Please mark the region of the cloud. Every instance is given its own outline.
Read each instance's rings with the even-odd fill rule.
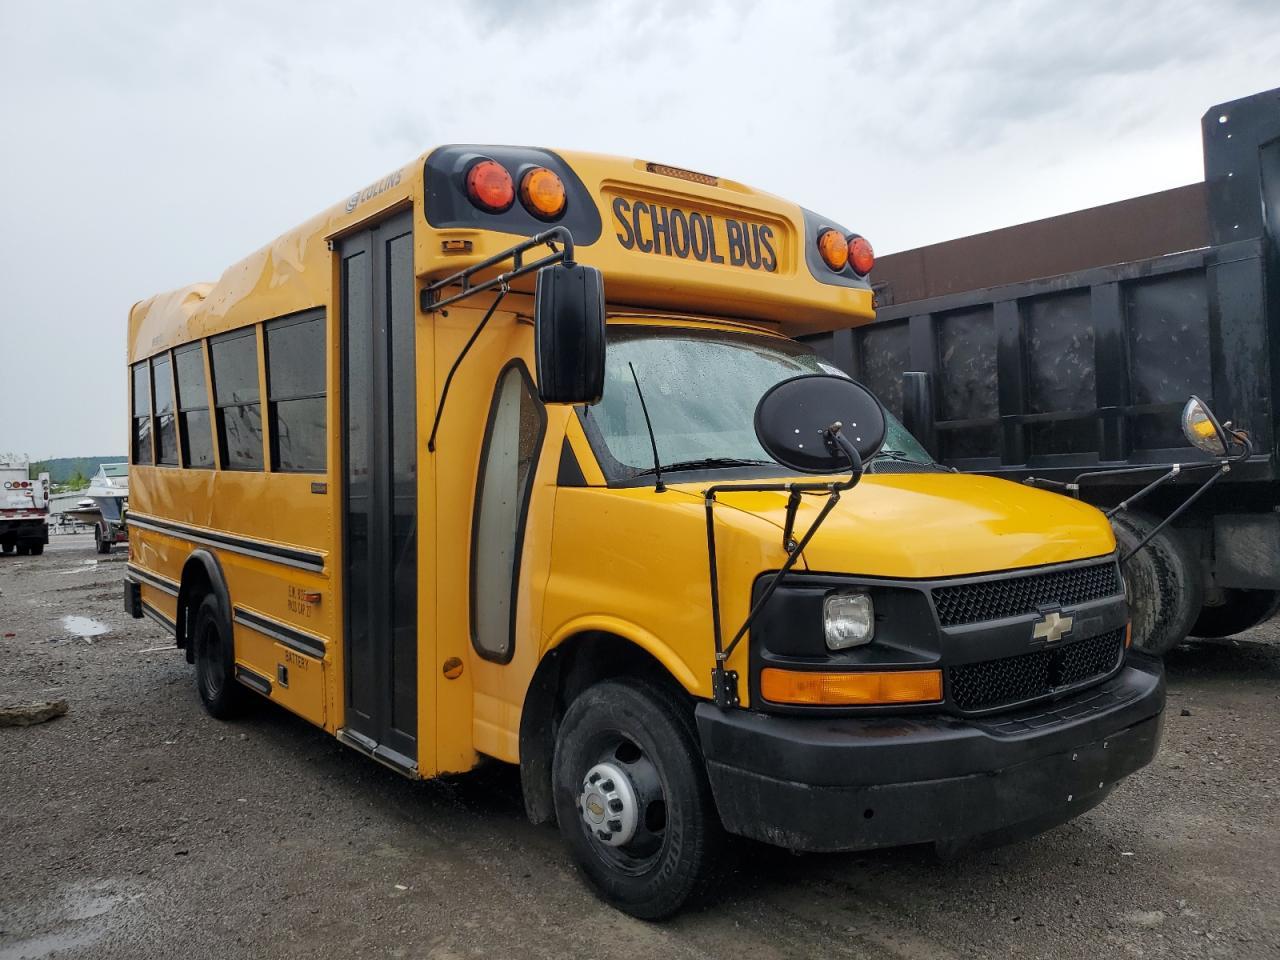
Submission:
[[[881,253],[1173,186],[1200,177],[1198,116],[1211,104],[1269,87],[1280,73],[1280,8],[1273,3],[915,2],[804,0],[782,3],[483,0],[426,3],[391,0],[359,8],[336,2],[177,4],[152,1],[127,4],[52,2],[0,5],[0,122],[7,230],[0,231],[7,369],[0,374],[0,443],[40,456],[126,448],[124,333],[129,305],[158,291],[207,278],[290,227],[439,142],[509,142],[580,148],[658,160],[741,180],[828,214],[871,237]]]

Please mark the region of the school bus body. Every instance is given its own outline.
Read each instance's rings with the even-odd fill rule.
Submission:
[[[532,279],[514,284],[458,366],[431,453],[426,446],[450,370],[483,319],[492,297],[477,297],[435,312],[422,311],[418,293],[430,282],[502,251],[530,233],[476,221],[440,198],[470,148],[440,148],[357,193],[228,269],[216,283],[191,286],[138,303],[129,318],[129,363],[154,377],[165,352],[199,343],[208,412],[217,408],[210,344],[231,331],[255,329],[263,468],[229,470],[219,447],[208,470],[135,461],[131,469],[129,607],[164,624],[192,659],[195,599],[216,592],[233,633],[235,670],[244,684],[403,773],[422,778],[472,769],[483,755],[525,765],[531,780],[547,777],[555,715],[566,706],[555,668],[584,645],[639,652],[691,699],[709,708],[714,660],[709,609],[705,478],[675,476],[662,493],[651,483],[610,480],[578,408],[546,406],[532,464],[526,518],[517,541],[510,652],[504,657],[481,656],[473,636],[477,484],[500,377],[514,362],[535,369]],[[707,184],[650,169],[653,164],[586,154],[545,152],[567,181],[578,261],[599,268],[605,277],[610,329],[711,332],[786,343],[789,336],[873,317],[871,290],[863,279],[833,281],[814,269],[811,240],[823,220],[790,203],[724,179]],[[412,235],[414,595],[412,676],[394,675],[395,695],[416,713],[396,750],[352,733],[346,568],[349,411],[344,396],[344,267],[365,234],[400,216]],[[799,561],[797,571],[905,584],[1113,558],[1116,541],[1098,511],[1066,498],[988,478],[933,472],[871,475],[843,499]],[[265,332],[273,321],[316,310],[324,312],[324,468],[307,473],[272,470],[273,430]],[[783,565],[786,494],[764,492],[722,493],[716,517],[723,621],[730,626],[746,619],[758,577]],[[769,823],[766,814],[738,809],[730,828],[803,849],[815,844]],[[551,815],[549,793],[533,781],[525,786],[531,814]],[[728,661],[744,678],[752,674],[752,648],[744,642]],[[1159,712],[1158,677],[1144,689],[1145,720]],[[801,531],[814,521],[818,508],[805,501],[795,519]],[[1123,620],[1123,597],[1111,596],[1102,616]],[[754,679],[741,690],[742,713],[759,699]],[[1149,731],[1130,765],[1141,765],[1154,749]],[[704,741],[714,719],[699,712]],[[717,803],[726,788],[713,772]]]

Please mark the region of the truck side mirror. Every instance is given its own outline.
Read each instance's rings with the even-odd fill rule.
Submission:
[[[535,293],[535,363],[539,398],[545,404],[595,404],[603,394],[606,345],[605,328],[605,305],[602,274],[595,268],[570,262],[546,266],[538,271]]]

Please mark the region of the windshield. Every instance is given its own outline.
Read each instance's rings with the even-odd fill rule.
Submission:
[[[588,428],[606,448],[602,459],[607,470],[621,478],[652,471],[654,458],[631,366],[639,380],[653,428],[659,460],[664,467],[681,464],[711,467],[762,463],[781,470],[759,444],[754,431],[754,411],[759,400],[771,386],[798,375],[820,373],[847,376],[800,343],[766,335],[669,327],[610,327],[604,391],[601,402],[587,409]],[[928,464],[932,459],[898,421],[886,412],[888,431],[882,455]]]

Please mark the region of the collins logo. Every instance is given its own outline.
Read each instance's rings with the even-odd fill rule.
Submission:
[[[350,196],[346,203],[345,209],[349,214],[360,204],[399,184],[401,180],[401,172],[397,171],[374,184]]]
[[[1033,641],[1043,641],[1047,646],[1056,643],[1062,639],[1071,631],[1073,624],[1073,616],[1064,616],[1055,610],[1044,614],[1041,620],[1037,621],[1033,624]]]

